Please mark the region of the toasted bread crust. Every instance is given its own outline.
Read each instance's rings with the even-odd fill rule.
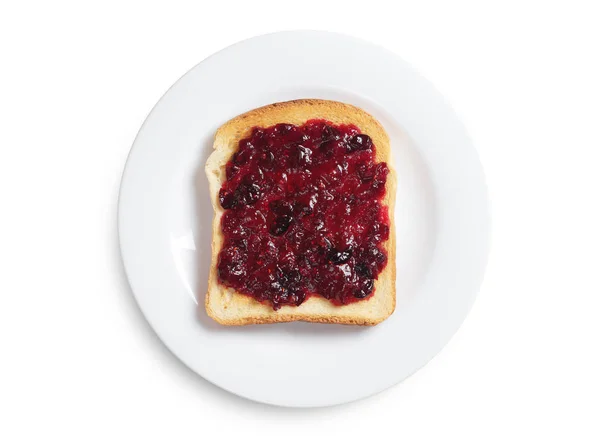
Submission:
[[[391,164],[391,152],[388,135],[379,122],[366,112],[352,105],[333,101],[313,99],[300,99],[266,106],[247,112],[230,120],[217,130],[214,142],[214,150],[206,164],[206,170],[214,212],[212,246],[212,257],[205,303],[207,314],[218,323],[225,325],[242,325],[300,321],[354,325],[376,325],[391,315],[396,305],[395,279],[396,275],[395,254],[396,249],[394,215],[396,184],[396,174]],[[354,124],[371,137],[376,147],[375,161],[387,163],[390,169],[386,184],[386,193],[382,202],[388,207],[391,222],[389,239],[383,244],[388,254],[388,263],[375,282],[375,294],[367,300],[337,307],[321,296],[311,296],[299,307],[286,306],[274,311],[270,306],[222,285],[218,282],[216,265],[223,241],[220,223],[224,211],[218,201],[218,193],[225,178],[225,165],[237,148],[238,140],[247,137],[253,127],[268,127],[282,122],[300,125],[311,119],[324,119],[336,124],[349,123]]]

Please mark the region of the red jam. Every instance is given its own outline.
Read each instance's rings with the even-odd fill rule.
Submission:
[[[225,210],[221,224],[225,242],[218,258],[218,274],[220,282],[277,309],[284,305],[299,305],[312,295],[319,295],[341,305],[369,298],[374,292],[374,281],[386,265],[388,257],[382,243],[389,238],[388,208],[381,204],[389,171],[386,163],[375,163],[375,148],[371,138],[352,125],[337,125],[321,120],[311,120],[300,126],[280,124],[267,128],[254,128],[250,136],[240,141],[238,149],[226,166],[226,179],[219,193],[220,204]]]

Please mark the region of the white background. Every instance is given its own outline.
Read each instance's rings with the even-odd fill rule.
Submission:
[[[212,1],[1,2],[0,12],[0,258],[0,446],[132,447],[252,445],[297,447],[310,445],[395,446],[600,446],[600,15],[597,1],[311,1],[257,1]],[[174,81],[203,58],[227,45],[256,34],[298,28],[339,31],[365,38],[395,51],[435,84],[463,119],[481,155],[490,188],[493,217],[492,253],[480,296],[463,326],[441,354],[404,383],[369,399],[343,406],[312,410],[281,409],[252,403],[217,389],[188,370],[165,349],[143,319],[131,295],[120,264],[116,234],[116,202],[122,168],[134,136],[153,105]]]

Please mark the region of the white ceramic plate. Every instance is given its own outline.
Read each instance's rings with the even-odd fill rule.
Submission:
[[[194,371],[213,383],[243,397],[271,404],[300,407],[333,405],[369,396],[401,381],[428,362],[451,338],[469,311],[482,280],[488,251],[489,220],[486,186],[477,154],[458,118],[436,90],[397,56],[375,45],[343,35],[321,32],[298,31],[265,35],[238,43],[208,58],[188,72],[163,96],[145,121],[133,145],[122,180],[119,205],[119,231],[122,256],[130,284],[145,317],[170,350]],[[389,133],[399,182],[395,220],[397,229],[397,307],[393,315],[379,326],[369,328],[302,323],[224,328],[211,320],[203,310],[210,256],[212,211],[203,167],[211,148],[215,129],[234,116],[265,104],[299,98],[319,98],[343,101],[361,107],[379,119]]]

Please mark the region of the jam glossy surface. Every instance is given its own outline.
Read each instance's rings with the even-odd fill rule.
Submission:
[[[284,305],[299,305],[312,295],[320,295],[339,305],[367,299],[374,293],[374,281],[386,265],[388,257],[382,243],[389,238],[389,224],[388,209],[381,204],[389,171],[386,163],[375,163],[375,148],[370,138],[353,125],[334,125],[322,120],[311,120],[301,126],[280,124],[267,128],[254,128],[250,136],[242,141],[226,167],[226,179],[219,193],[220,204],[225,210],[221,221],[224,243],[218,259],[218,276],[220,282],[277,309]]]

